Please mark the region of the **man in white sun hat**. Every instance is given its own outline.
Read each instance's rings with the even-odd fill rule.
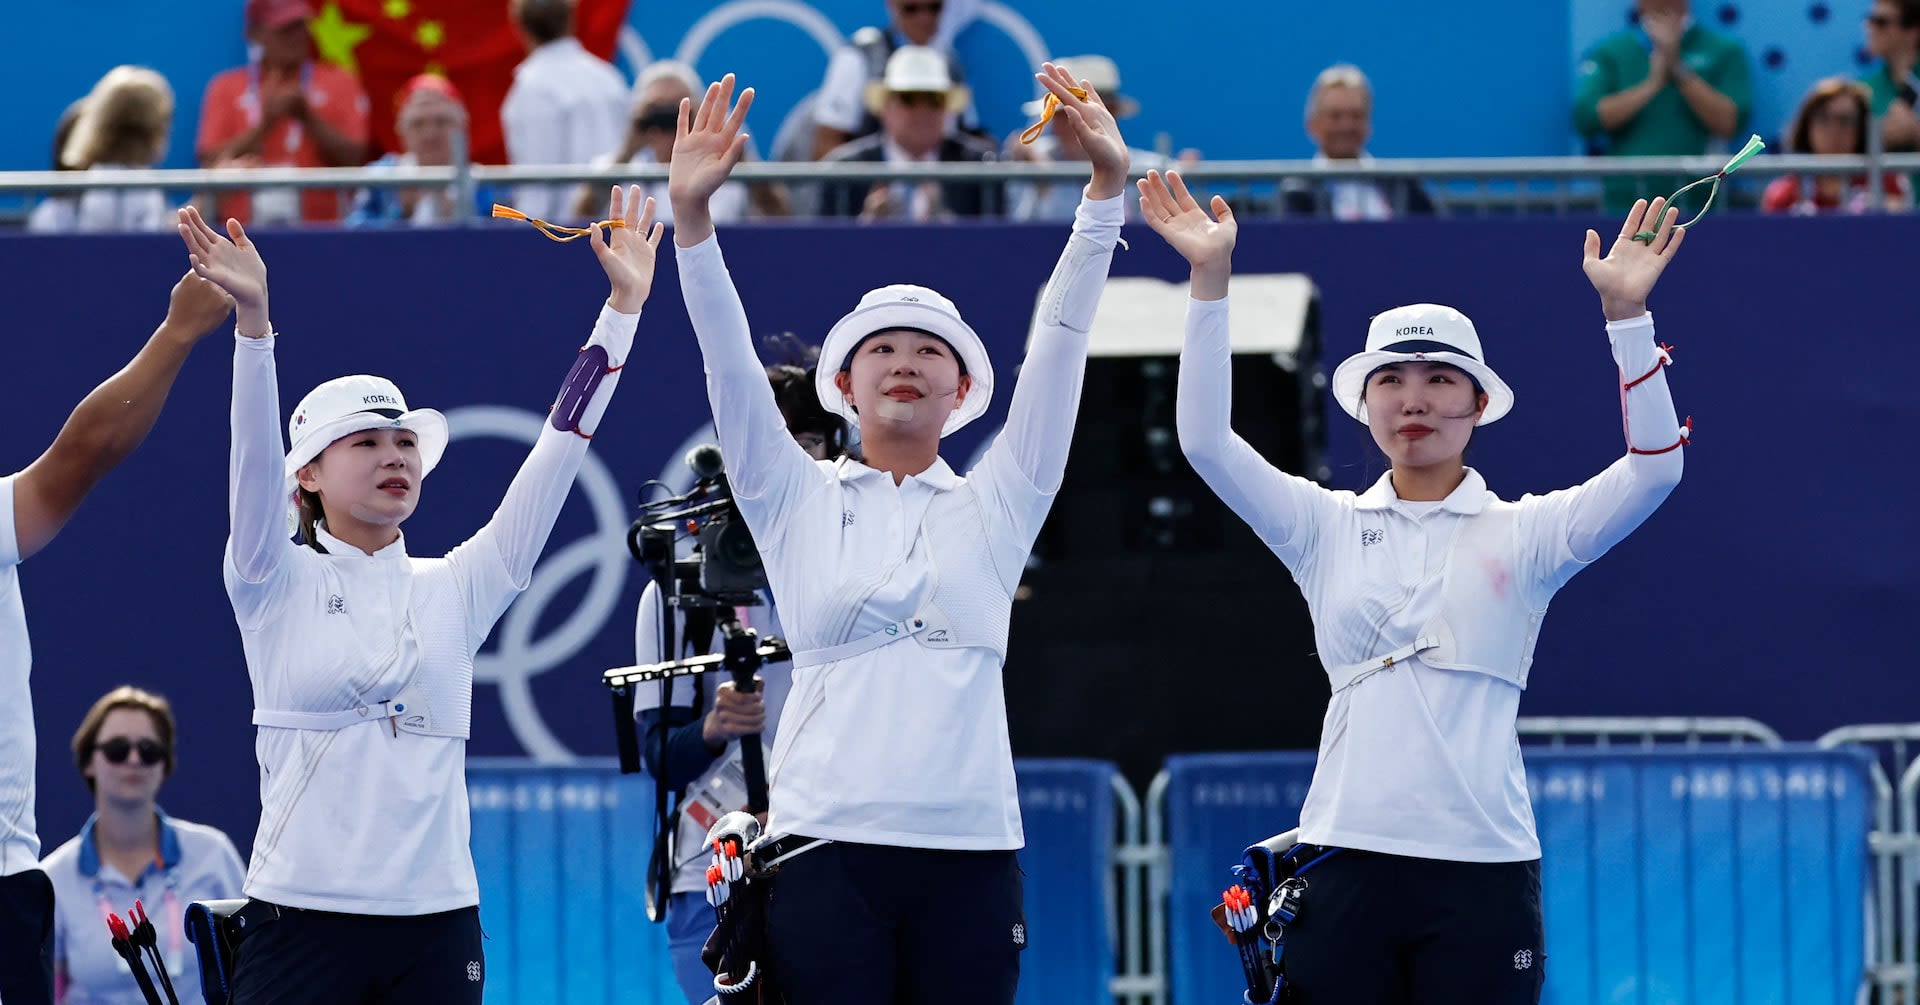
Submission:
[[[1026,935],[1016,851],[1023,843],[1001,681],[1012,599],[1035,536],[1061,483],[1078,406],[1091,325],[1120,228],[1127,153],[1117,125],[1096,96],[1078,100],[1067,88],[1077,82],[1049,64],[1042,75],[1090,153],[1091,175],[1071,237],[1045,292],[1003,431],[965,477],[939,459],[940,438],[983,415],[995,390],[995,373],[979,338],[949,299],[921,285],[890,285],[870,292],[826,336],[816,384],[821,404],[858,427],[864,460],[815,461],[794,444],[754,353],[747,318],[718,246],[706,204],[739,159],[751,88],[733,105],[733,76],[710,87],[697,113],[684,110],[669,180],[682,290],[707,366],[709,398],[736,499],[758,542],[793,652],[792,685],[768,765],[771,807],[758,861],[778,864],[766,906],[767,971],[790,1005],[911,1002],[921,1005],[1006,1005],[1013,1001]]]
[[[881,123],[880,131],[839,146],[821,159],[826,162],[903,164],[984,162],[996,158],[992,143],[955,129],[955,115],[968,103],[968,89],[949,77],[948,64],[938,51],[924,46],[902,46],[889,58],[883,79],[868,83],[866,101]],[[822,188],[821,215],[859,216],[866,219],[895,218],[922,221],[959,217],[998,216],[1004,208],[1004,190],[1000,182],[920,182],[832,183]]]
[[[281,450],[274,333],[269,317],[265,263],[239,224],[230,220],[224,237],[188,208],[178,226],[198,274],[226,290],[237,303],[230,478],[231,529],[224,562],[225,583],[241,632],[253,693],[263,811],[245,884],[244,937],[231,968],[232,1003],[481,1002],[485,973],[464,769],[476,651],[529,579],[627,361],[641,307],[648,297],[661,227],[654,224],[651,201],[615,188],[608,214],[625,225],[589,238],[612,287],[592,334],[580,350],[540,436],[488,524],[442,558],[411,558],[401,531],[449,440],[445,418],[432,409],[412,409],[391,380],[362,374],[328,381],[303,398],[288,422],[289,448]],[[286,518],[290,500],[298,507],[301,543],[289,541]]]
[[[1514,724],[1544,614],[1555,591],[1643,522],[1679,483],[1687,428],[1677,421],[1646,299],[1685,236],[1661,201],[1636,204],[1604,259],[1598,234],[1586,232],[1585,273],[1600,297],[1626,411],[1626,453],[1601,474],[1574,488],[1503,502],[1462,458],[1473,431],[1510,411],[1514,394],[1492,368],[1472,322],[1452,308],[1424,303],[1387,311],[1372,320],[1364,350],[1339,364],[1332,385],[1341,408],[1367,425],[1391,470],[1364,493],[1334,492],[1272,467],[1231,430],[1227,284],[1237,228],[1227,203],[1216,197],[1208,214],[1176,175],[1150,174],[1141,186],[1144,217],[1193,267],[1176,423],[1183,451],[1205,480],[1287,566],[1306,597],[1332,690],[1316,770],[1300,819],[1301,861],[1315,863],[1298,919],[1287,927],[1283,964],[1292,1002],[1362,1005],[1442,1000],[1513,1005],[1538,1002],[1544,980],[1540,853]],[[1654,240],[1635,242],[1645,223]]]

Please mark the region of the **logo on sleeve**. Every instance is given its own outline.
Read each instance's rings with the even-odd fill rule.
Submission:
[[[1534,961],[1533,951],[1524,949],[1515,953],[1513,957],[1514,970],[1523,971],[1531,968]]]

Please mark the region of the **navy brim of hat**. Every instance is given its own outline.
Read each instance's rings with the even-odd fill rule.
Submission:
[[[296,483],[295,473],[340,438],[368,429],[395,428],[408,430],[414,433],[421,460],[420,477],[424,477],[436,467],[449,442],[449,427],[444,415],[435,409],[417,409],[404,412],[388,409],[358,411],[323,423],[302,439],[285,457],[285,476],[289,495]]]
[[[862,339],[879,332],[903,329],[927,332],[948,342],[963,364],[972,384],[965,399],[945,420],[941,436],[950,434],[982,415],[991,401],[994,379],[992,368],[983,342],[970,326],[956,316],[928,304],[892,301],[854,310],[834,325],[823,343],[815,376],[816,392],[822,407],[858,428],[860,418],[834,382],[847,357]]]
[[[1381,351],[1361,352],[1349,357],[1336,368],[1332,383],[1335,399],[1345,412],[1362,423],[1367,422],[1363,393],[1367,378],[1378,368],[1389,364],[1421,361],[1443,363],[1458,368],[1476,380],[1488,396],[1488,404],[1476,425],[1487,425],[1506,415],[1513,405],[1514,394],[1507,384],[1486,364],[1470,356],[1443,348],[1434,351]]]

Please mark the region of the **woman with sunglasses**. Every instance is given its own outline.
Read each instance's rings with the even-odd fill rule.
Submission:
[[[863,460],[816,461],[793,441],[754,351],[748,322],[715,237],[707,202],[741,156],[751,88],[733,105],[733,76],[709,87],[697,113],[683,103],[669,181],[682,292],[705,360],[710,402],[735,497],[761,551],[793,653],[791,689],[768,765],[771,805],[761,862],[778,868],[765,910],[771,975],[791,1003],[1011,1003],[1026,939],[1016,850],[1024,845],[1001,681],[1012,598],[1031,546],[1061,482],[1078,406],[1091,325],[1120,230],[1128,153],[1114,119],[1090,88],[1050,65],[1040,77],[1088,150],[1092,173],[1070,238],[1042,299],[1004,430],[964,478],[938,457],[942,437],[985,413],[995,376],[983,343],[946,297],[924,286],[894,285],[873,290],[826,335],[814,385],[820,404],[859,428]]]
[[[1686,432],[1676,417],[1646,299],[1685,238],[1662,199],[1635,203],[1605,258],[1598,233],[1586,231],[1583,269],[1600,300],[1624,409],[1625,453],[1602,473],[1570,489],[1505,502],[1462,458],[1475,429],[1507,414],[1515,395],[1490,366],[1473,323],[1453,308],[1428,303],[1395,308],[1373,318],[1364,347],[1334,370],[1331,393],[1343,411],[1366,425],[1391,468],[1365,493],[1335,492],[1273,467],[1232,431],[1228,280],[1238,227],[1224,199],[1202,208],[1177,174],[1150,173],[1140,184],[1143,217],[1191,266],[1191,288],[1177,394],[1177,431],[1184,452],[1203,479],[1265,542],[1297,581],[1313,616],[1318,654],[1332,683],[1318,759],[1300,819],[1301,861],[1311,868],[1297,922],[1287,926],[1283,962],[1292,1002],[1391,1005],[1440,1000],[1506,1005],[1538,1002],[1544,982],[1540,855],[1515,722],[1540,627],[1552,595],[1649,517],[1680,481]]]
[[[237,220],[221,236],[192,210],[182,211],[180,229],[197,273],[224,288],[236,301],[229,505],[232,524],[223,567],[252,682],[262,809],[246,884],[246,936],[235,954],[232,1004],[287,1003],[481,1002],[485,968],[464,770],[476,653],[512,600],[524,590],[627,361],[664,228],[654,223],[651,202],[615,188],[608,210],[617,227],[591,229],[590,242],[612,286],[592,334],[577,353],[548,421],[489,523],[442,558],[412,558],[401,531],[449,439],[445,418],[433,409],[411,410],[391,380],[362,374],[325,381],[294,408],[283,447],[265,263]],[[300,542],[288,540],[290,507],[298,507]]]
[[[121,686],[101,697],[86,714],[71,741],[77,769],[94,796],[95,810],[76,836],[48,855],[44,864],[56,892],[55,1001],[68,1005],[140,1005],[144,1000],[125,963],[111,947],[105,924],[106,915],[127,913],[138,899],[158,929],[158,947],[183,1003],[200,998],[198,959],[184,932],[184,908],[194,901],[240,897],[245,868],[231,840],[216,828],[167,816],[157,805],[157,792],[175,770],[175,722],[167,699],[133,686]]]

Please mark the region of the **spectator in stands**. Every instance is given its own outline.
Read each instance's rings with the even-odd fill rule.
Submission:
[[[681,101],[697,101],[704,90],[695,69],[679,60],[657,60],[642,70],[636,83],[625,138],[618,149],[604,152],[593,160],[593,166],[667,164],[670,160]],[[750,207],[761,216],[785,216],[788,211],[787,195],[781,185],[730,183],[717,192],[712,208],[717,219],[730,224],[746,217]],[[639,185],[643,194],[655,197],[657,218],[663,223],[672,224],[671,208],[663,183]],[[583,185],[573,211],[583,217],[593,213],[597,202],[604,197],[598,185]]]
[[[149,169],[165,157],[175,103],[172,90],[163,76],[145,67],[119,66],[106,73],[87,97],[69,108],[77,110],[57,154],[61,169],[99,174]],[[158,188],[128,189],[89,189],[75,198],[48,199],[29,216],[28,229],[40,232],[73,231],[151,231],[171,226],[173,216],[164,192]]]
[[[1372,90],[1368,78],[1357,66],[1339,63],[1322,71],[1312,84],[1305,107],[1305,129],[1317,146],[1314,163],[1328,167],[1337,162],[1372,163],[1365,147],[1371,133]],[[1295,178],[1284,181],[1279,198],[1283,215],[1329,217],[1341,220],[1382,220],[1404,215],[1431,215],[1436,208],[1417,179],[1341,180]]]
[[[1816,83],[1801,103],[1789,127],[1786,146],[1789,152],[1822,155],[1860,155],[1866,152],[1871,99],[1867,85],[1832,76]],[[1861,213],[1881,208],[1873,198],[1867,174],[1802,176],[1790,174],[1774,179],[1765,189],[1761,207],[1765,212],[1808,214],[1828,212]],[[1912,205],[1911,182],[1905,174],[1885,171],[1882,184],[1887,209],[1905,210]]]
[[[1006,187],[1009,218],[1022,221],[1072,221],[1081,197],[1080,186],[1045,182],[1011,182]],[[1122,93],[1120,75],[1116,62],[1101,54],[1056,58],[1054,65],[1062,67],[1073,79],[1084,81],[1100,96],[1102,102],[1118,121],[1138,113],[1138,102]],[[1056,114],[1043,134],[1030,143],[1021,143],[1017,133],[1002,146],[1008,159],[1043,164],[1088,161],[1087,153],[1078,141],[1078,135],[1065,119]],[[1164,168],[1167,160],[1154,152],[1133,148],[1129,149],[1133,169]],[[1045,99],[1037,99],[1022,106],[1022,111],[1036,122],[1045,110]],[[1137,207],[1128,206],[1129,216],[1137,216]],[[1181,161],[1197,160],[1197,153],[1191,153]]]
[[[516,69],[514,80],[501,106],[500,115],[509,162],[518,165],[576,166],[590,164],[594,158],[618,147],[625,132],[629,98],[627,82],[614,67],[586,50],[574,36],[575,0],[509,0],[513,19],[529,55]],[[573,218],[570,185],[522,185],[515,191],[515,207],[532,217],[551,220]]]
[[[76,765],[95,801],[95,809],[77,835],[47,856],[43,864],[54,886],[56,1001],[68,1005],[141,1005],[145,999],[102,931],[103,914],[126,911],[141,900],[158,930],[158,948],[183,1003],[201,999],[197,954],[185,936],[183,919],[188,902],[240,897],[245,868],[230,838],[216,828],[170,817],[157,806],[157,791],[175,770],[175,722],[167,699],[135,687],[122,685],[95,701],[71,741]]]
[[[468,114],[462,94],[445,76],[424,73],[409,80],[396,95],[396,131],[403,149],[374,161],[370,168],[417,167],[443,167],[453,163],[455,140],[468,129]],[[409,188],[369,188],[360,190],[348,219],[349,225],[390,224],[432,225],[460,219],[488,216],[494,198],[490,187],[476,186],[471,205],[456,206],[457,193],[451,185],[433,189]]]
[[[313,13],[306,0],[247,0],[245,7],[246,34],[254,55],[246,66],[223,71],[208,83],[203,99],[197,151],[202,166],[212,168],[359,166],[367,159],[368,105],[365,93],[353,75],[329,63],[314,60],[308,25]],[[257,225],[340,220],[343,200],[335,190],[278,188],[220,194],[214,201],[216,219],[236,218]]]
[[[965,83],[964,67],[950,49],[937,43],[945,0],[886,0],[890,21],[886,28],[864,27],[855,32],[848,44],[834,54],[812,102],[812,159],[819,160],[844,143],[880,132],[881,122],[865,97],[870,84],[883,78],[892,55],[904,46],[935,47],[947,64],[947,77],[956,84]],[[962,126],[972,132],[978,125],[969,98],[958,110]]]
[[[882,131],[837,147],[824,160],[829,162],[901,164],[939,162],[985,162],[997,157],[991,142],[955,130],[953,116],[968,102],[968,90],[948,76],[949,61],[938,51],[924,46],[903,46],[889,58],[884,79],[868,84],[867,105],[882,122]],[[893,218],[919,221],[1000,215],[1004,202],[1003,186],[997,182],[846,182],[823,186],[820,211],[821,215],[857,216],[865,220]]]
[[[42,199],[28,215],[26,226],[30,232],[51,232],[70,227],[77,210],[79,195],[69,192],[50,194]],[[49,168],[56,172],[73,170],[64,164],[64,151],[67,140],[71,135],[86,101],[84,97],[72,102],[64,109],[55,127]]]
[[[1577,70],[1572,117],[1576,130],[1609,156],[1654,156],[1699,155],[1708,151],[1710,143],[1729,141],[1744,127],[1751,105],[1750,67],[1746,50],[1737,39],[1712,32],[1692,21],[1688,0],[1637,0],[1639,26],[1604,38],[1585,54]],[[1624,211],[1637,197],[1673,191],[1690,179],[1663,176],[1608,178],[1603,187],[1609,210]]]
[[[1920,119],[1916,118],[1915,106],[1920,103],[1920,77],[1915,74],[1916,64],[1920,62],[1920,0],[1875,0],[1864,22],[1867,52],[1879,59],[1881,64],[1859,79],[1870,88],[1870,110],[1881,122],[1883,147],[1891,151],[1908,151],[1920,149]]]
[[[1145,219],[1192,267],[1176,407],[1179,444],[1196,471],[1292,572],[1307,600],[1331,690],[1316,768],[1302,810],[1294,865],[1308,875],[1297,922],[1287,925],[1284,964],[1290,1001],[1304,1005],[1457,1002],[1479,1005],[1537,1005],[1544,981],[1540,848],[1515,723],[1542,617],[1559,588],[1643,523],[1680,482],[1686,430],[1674,410],[1647,298],[1686,236],[1662,198],[1633,206],[1604,259],[1599,234],[1586,230],[1583,270],[1600,299],[1625,414],[1623,455],[1576,488],[1503,502],[1462,457],[1477,429],[1508,414],[1515,395],[1490,366],[1472,321],[1452,307],[1419,303],[1382,312],[1371,321],[1364,347],[1333,370],[1332,394],[1341,409],[1366,426],[1390,469],[1364,493],[1335,492],[1271,465],[1233,430],[1228,287],[1238,224],[1223,198],[1201,207],[1178,178],[1150,172],[1140,185]]]

